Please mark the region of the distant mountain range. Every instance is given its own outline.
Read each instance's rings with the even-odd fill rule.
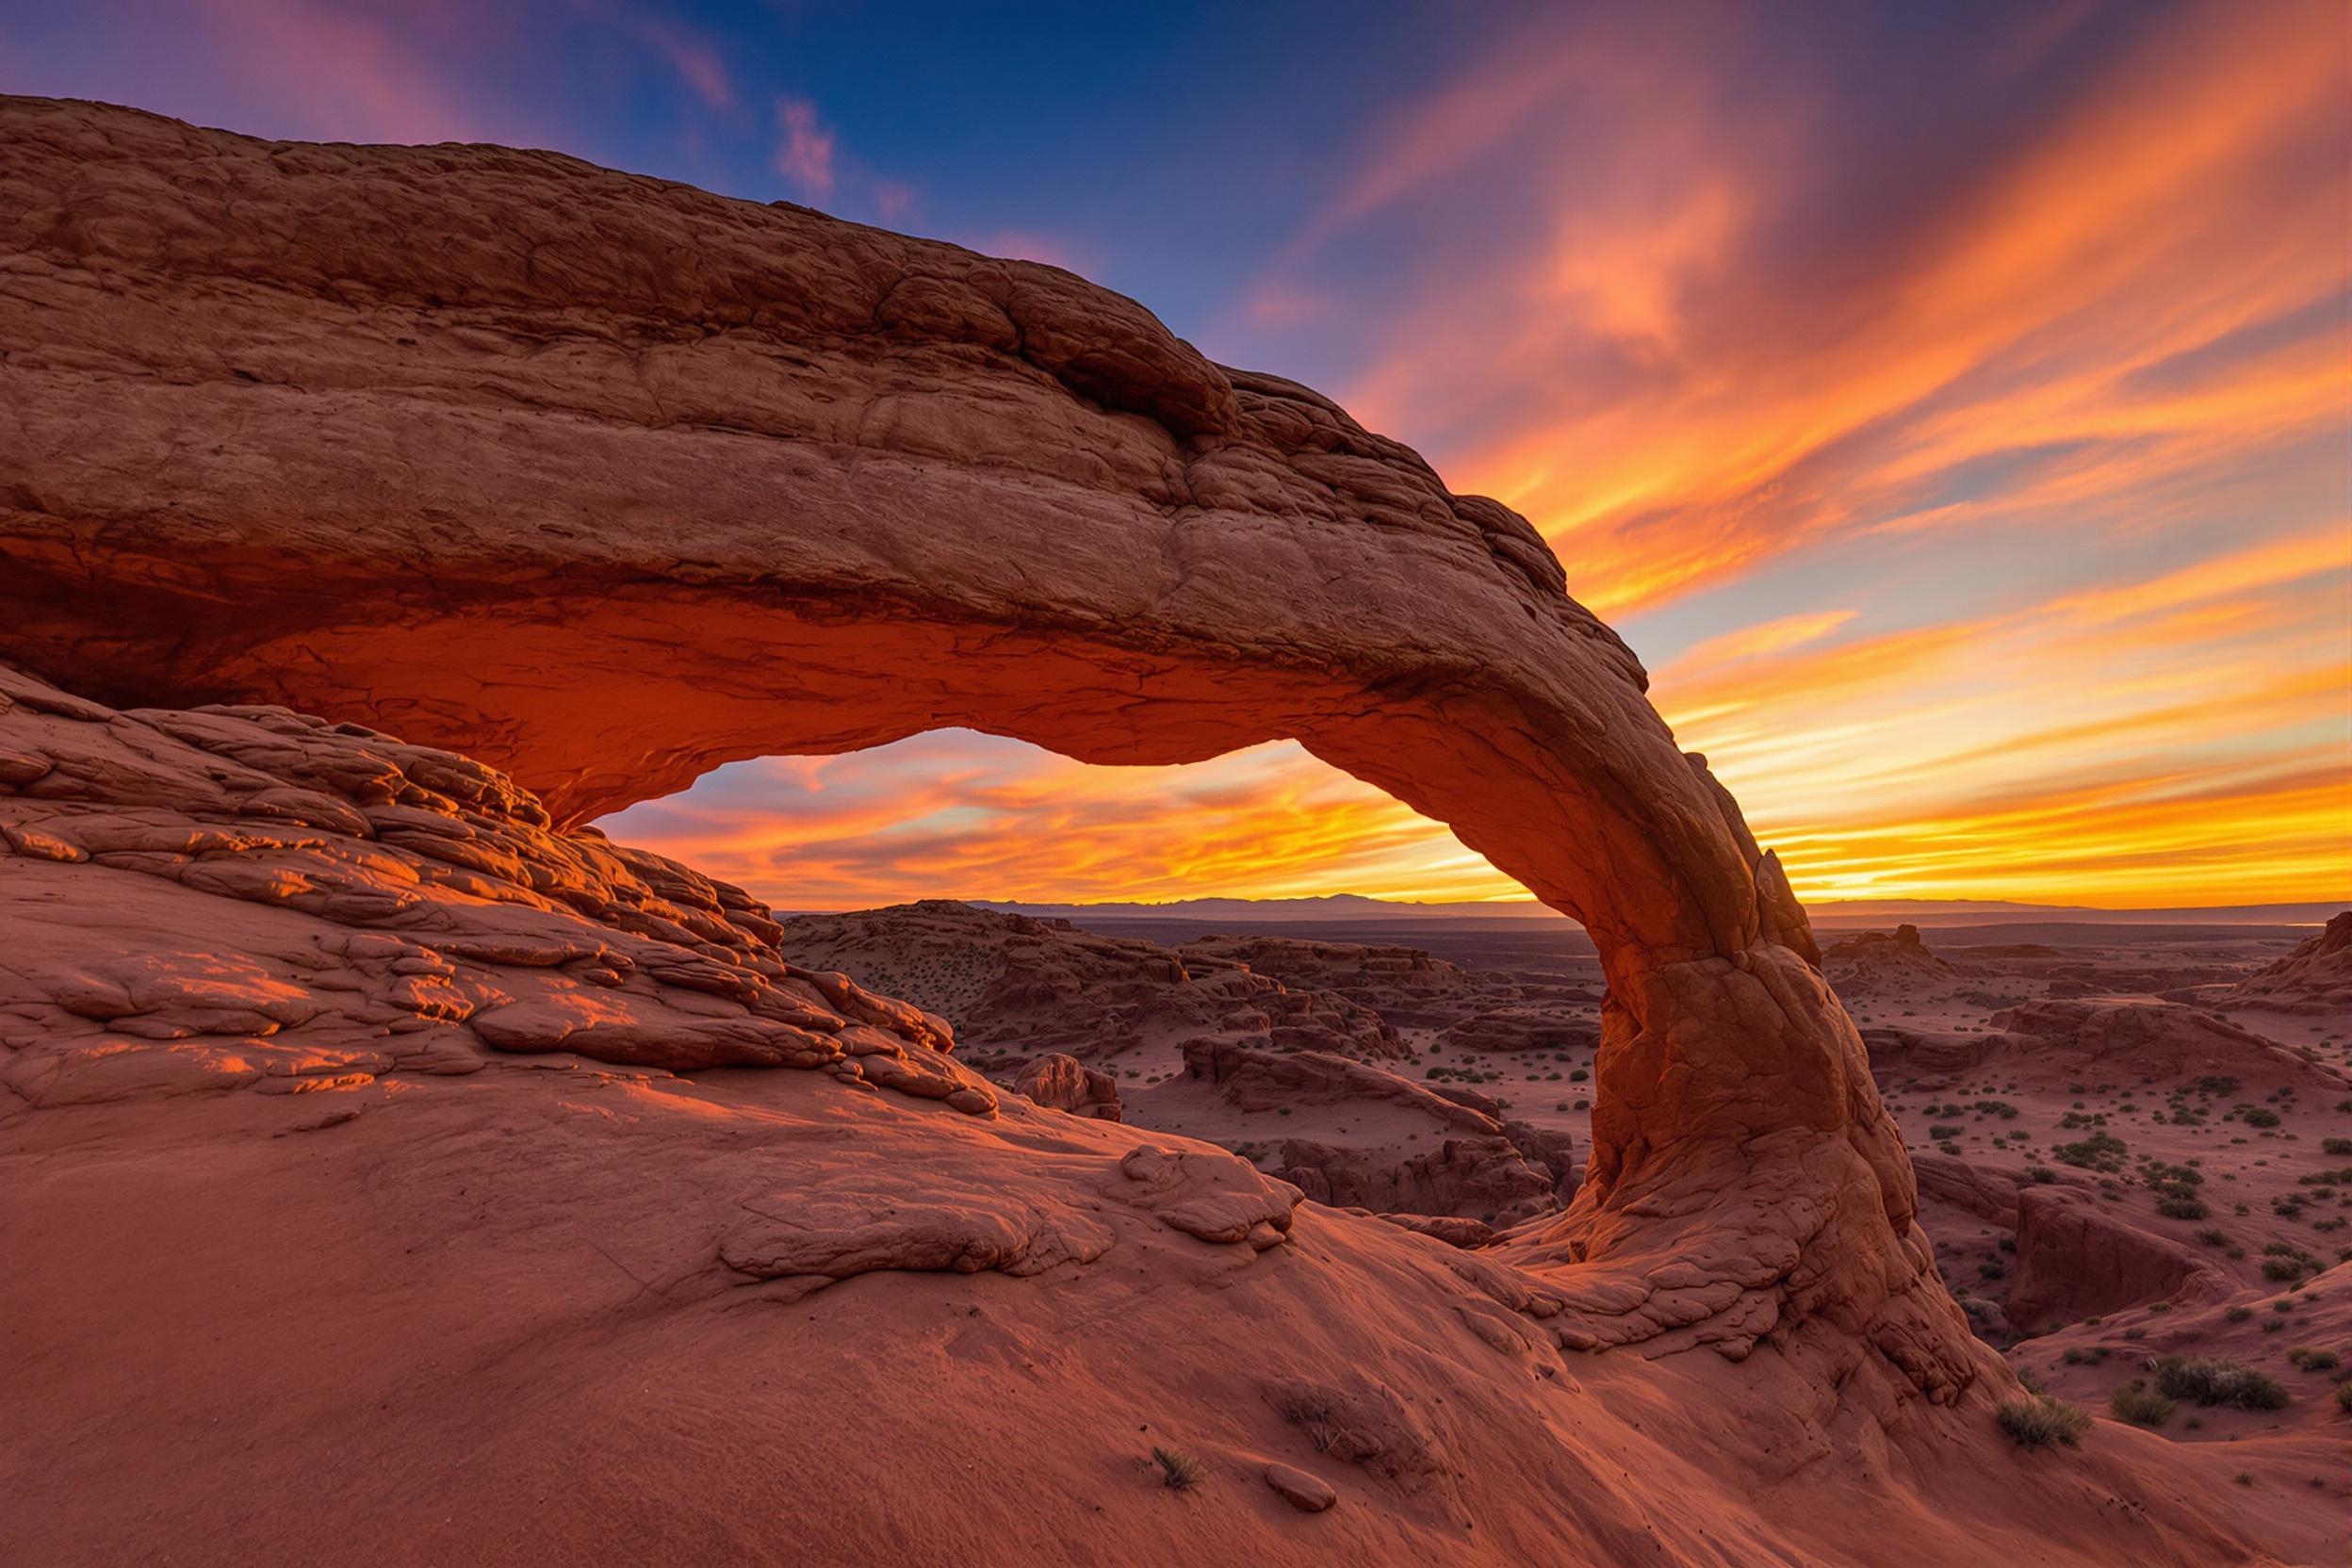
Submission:
[[[1426,923],[1434,920],[1567,922],[1566,917],[1532,900],[1468,902],[1408,902],[1340,893],[1315,897],[1266,899],[1205,898],[1152,903],[1125,902],[1063,904],[968,900],[978,906],[1037,917],[1073,920],[1158,920],[1297,924],[1388,921]],[[2004,922],[2194,924],[2320,924],[2347,906],[2344,903],[2303,903],[2129,910],[1992,900],[1865,899],[1807,904],[1808,912],[1818,924],[1841,927],[1907,922],[1928,925],[2000,923]]]

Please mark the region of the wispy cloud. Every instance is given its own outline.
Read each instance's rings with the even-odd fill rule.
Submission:
[[[1333,250],[1387,216],[1429,237],[1408,272],[1359,289],[1348,318],[1395,323],[1356,375],[1349,401],[1380,426],[1436,441],[1451,477],[1525,509],[1564,550],[1580,597],[1623,612],[1751,570],[1779,555],[1887,528],[2003,526],[2062,509],[2120,508],[2156,477],[2231,462],[2331,428],[2344,411],[2344,44],[2339,16],[2290,3],[2176,8],[2115,38],[2112,62],[2052,78],[2038,98],[1955,58],[1949,74],[1977,115],[1936,143],[1908,122],[1894,144],[1874,148],[1800,72],[1774,92],[1755,80],[1762,38],[1728,15],[1709,31],[1577,19],[1525,38],[1398,118],[1337,200],[1315,215],[1257,297],[1306,289],[1333,269]],[[2033,135],[1987,136],[1983,122],[1992,103],[2011,103]],[[2199,362],[2252,332],[2245,353]]]
[[[835,186],[835,134],[821,122],[816,104],[805,98],[784,94],[775,102],[776,139],[772,159],[774,169],[811,202],[824,202],[832,196]]]
[[[426,30],[366,9],[308,0],[198,0],[190,19],[218,49],[236,90],[282,128],[277,134],[357,141],[416,142],[486,139],[514,132],[503,117],[482,112],[449,86],[432,47],[459,36],[450,26]]]

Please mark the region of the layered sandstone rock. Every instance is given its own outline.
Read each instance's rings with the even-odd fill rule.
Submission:
[[[2321,931],[2302,940],[2290,954],[2243,980],[2219,999],[2225,1004],[2301,1013],[2334,1013],[2341,1017],[2352,1009],[2352,909],[2333,916]]]
[[[1531,527],[1496,502],[1452,495],[1420,459],[1297,384],[1212,365],[1132,302],[1058,271],[502,148],[352,149],[264,143],[93,106],[12,100],[0,115],[0,237],[11,272],[0,307],[0,652],[114,702],[269,700],[474,754],[541,793],[558,825],[670,790],[729,758],[849,749],[950,724],[1019,736],[1091,761],[1176,762],[1286,736],[1436,819],[1591,931],[1609,978],[1588,1179],[1562,1222],[1520,1245],[1592,1343],[1708,1344],[1738,1357],[1770,1337],[1816,1342],[1851,1398],[1956,1397],[1980,1364],[1916,1228],[1911,1173],[1785,877],[1702,762],[1676,749],[1625,646],[1563,592],[1564,574]]]
[[[2118,1079],[2173,1081],[2210,1075],[2232,1076],[2250,1086],[2287,1083],[2330,1091],[2352,1087],[2343,1072],[2196,1007],[2163,1002],[2129,1003],[2053,998],[2032,1003],[1996,1014],[1991,1022],[2008,1037],[1998,1042],[1998,1053],[2046,1073],[2099,1072]]]
[[[1014,1087],[1035,1102],[1077,1116],[1117,1122],[1122,1119],[1121,1103],[1116,1080],[1067,1054],[1051,1054],[1035,1058],[1021,1069]]]
[[[1941,1204],[2002,1232],[2015,1265],[1996,1285],[1975,1281],[1969,1288],[1991,1293],[2002,1307],[2005,1322],[2021,1328],[2110,1313],[2152,1302],[2186,1305],[2227,1299],[2238,1290],[2230,1271],[2176,1238],[2155,1233],[2102,1207],[2099,1191],[2089,1179],[2072,1170],[2050,1171],[2048,1183],[2036,1182],[1973,1161],[1923,1151],[1912,1155],[1923,1203]]]
[[[918,1009],[782,959],[767,910],[743,893],[658,857],[550,830],[541,804],[494,769],[369,730],[262,707],[116,712],[0,665],[0,841],[14,932],[0,957],[0,1082],[36,1106],[238,1088],[290,1093],[359,1086],[386,1073],[472,1074],[501,1054],[552,1055],[675,1072],[730,1066],[801,1067],[992,1115],[996,1091],[955,1059],[948,1026]]]
[[[2074,1319],[2155,1301],[2190,1304],[2227,1300],[2238,1292],[2230,1273],[2182,1243],[2101,1211],[2095,1197],[2078,1192],[2026,1184],[2018,1189],[2016,1233],[2017,1268],[2005,1294],[2010,1319],[2026,1326],[2053,1315]]]
[[[1413,948],[1396,945],[1371,946],[1263,935],[1205,937],[1186,943],[1180,950],[1190,957],[1231,960],[1294,987],[1340,996],[1369,1008],[1397,1030],[1426,1030],[1428,1042],[1449,1052],[1592,1051],[1600,1037],[1599,992],[1555,974],[1499,969],[1465,969]]]
[[[1507,1119],[1499,1106],[1482,1097],[1434,1092],[1376,1066],[1323,1053],[1275,1053],[1231,1041],[1196,1039],[1184,1047],[1184,1076],[1239,1115],[1217,1128],[1217,1141],[1252,1155],[1261,1168],[1297,1186],[1314,1200],[1373,1211],[1476,1219],[1488,1226],[1507,1226],[1558,1210],[1576,1191],[1581,1166],[1569,1135]],[[1146,1092],[1135,1101],[1137,1119],[1166,1117],[1183,1101],[1166,1090]]]
[[[1823,953],[1823,969],[1839,988],[1850,991],[1897,990],[1959,978],[1959,972],[1928,950],[1916,925],[1903,923],[1893,933],[1865,932],[1833,944]]]
[[[781,948],[806,965],[850,973],[874,988],[913,1001],[949,1021],[971,1059],[994,1070],[1014,1070],[1037,1055],[1059,1053],[1095,1063],[1140,1047],[1172,1044],[1189,1037],[1215,1036],[1282,1047],[1391,1058],[1404,1053],[1396,1031],[1371,1010],[1342,996],[1287,986],[1232,958],[1084,931],[1064,919],[1037,919],[942,899],[884,908],[791,919],[778,928]]]

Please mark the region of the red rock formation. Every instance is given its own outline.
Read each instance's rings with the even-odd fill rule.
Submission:
[[[2249,1083],[2291,1082],[2332,1091],[2352,1087],[2343,1073],[2252,1032],[2194,1007],[2166,1003],[2124,1003],[2068,999],[2036,1001],[1994,1015],[1993,1025],[2007,1034],[1998,1053],[2050,1074],[2078,1074],[2095,1069],[2119,1078],[2174,1080],[2210,1074],[2236,1076]]]
[[[1823,955],[1823,969],[1837,985],[1847,991],[1909,988],[1919,984],[1956,980],[1960,972],[1929,951],[1915,924],[1903,923],[1893,933],[1865,932],[1833,944]]]
[[[848,972],[871,987],[912,1001],[948,1019],[973,1062],[996,1071],[1046,1053],[1063,1053],[1092,1062],[1150,1043],[1172,1044],[1187,1035],[1217,1034],[1285,1047],[1394,1057],[1404,1052],[1396,1031],[1376,1013],[1344,997],[1291,987],[1213,955],[1183,953],[1151,941],[1101,936],[1059,919],[1037,919],[941,899],[879,909],[800,917],[781,923],[780,950],[809,967]]]
[[[1436,1030],[1436,1044],[1450,1051],[1592,1050],[1599,1042],[1598,993],[1557,978],[1495,970],[1465,970],[1413,948],[1399,946],[1370,946],[1262,936],[1200,938],[1181,949],[1189,958],[1219,958],[1247,965],[1254,972],[1274,976],[1288,986],[1339,995],[1371,1009],[1391,1026]]]
[[[2007,1313],[2013,1321],[2027,1326],[2055,1315],[2071,1318],[2108,1313],[2157,1299],[2184,1304],[2224,1300],[2238,1293],[2230,1273],[2172,1238],[2148,1232],[2100,1210],[2097,1200],[2087,1194],[2026,1184],[2017,1190],[2017,1266],[2007,1290]]]
[[[1416,949],[1393,945],[1372,946],[1263,935],[1204,937],[1184,942],[1179,950],[1188,960],[1237,965],[1298,989],[1310,989],[1343,996],[1379,1013],[1385,1021],[1398,1027],[1442,1027],[1455,1021],[1481,989],[1481,977]]]
[[[2225,1004],[2302,1013],[2344,1013],[2352,1007],[2352,909],[2334,915],[2321,931],[2305,939],[2285,956],[2245,979],[2218,1000]]]
[[[1116,1122],[1123,1119],[1117,1081],[1066,1054],[1049,1054],[1028,1062],[1016,1079],[1015,1088],[1035,1102],[1078,1116]]]
[[[0,830],[10,908],[23,922],[0,960],[0,1084],[38,1106],[237,1088],[291,1093],[364,1085],[384,1074],[470,1075],[500,1054],[558,1054],[672,1072],[735,1065],[806,1068],[991,1115],[996,1091],[956,1061],[948,1027],[931,1015],[782,959],[764,906],[662,858],[608,844],[598,833],[553,834],[540,803],[486,766],[367,730],[263,708],[117,713],[0,666]]]
[[[0,241],[12,259],[0,311],[9,425],[0,462],[0,651],[118,702],[259,697],[469,750],[542,792],[559,824],[670,790],[729,758],[848,749],[964,724],[1103,762],[1185,761],[1282,735],[1430,815],[1591,931],[1609,978],[1589,1178],[1569,1218],[1522,1258],[1552,1269],[1595,1342],[1713,1343],[1730,1355],[1806,1329],[1872,1381],[1949,1400],[1976,1375],[1964,1322],[1933,1275],[1906,1162],[1785,877],[1701,761],[1677,750],[1624,645],[1573,600],[1539,535],[1502,505],[1450,494],[1423,462],[1295,384],[1212,366],[1132,302],[1060,272],[527,153],[486,148],[359,149],[265,143],[92,106],[14,99],[0,115]]]
[[[2007,1233],[2015,1250],[2015,1266],[1998,1288],[2007,1320],[2021,1327],[2106,1314],[2159,1300],[2184,1305],[2224,1299],[2236,1293],[2230,1272],[2176,1239],[2145,1229],[2104,1209],[2087,1183],[2067,1171],[2045,1185],[1974,1162],[1922,1151],[1913,1155],[1922,1200],[1942,1202]]]
[[[1576,1191],[1581,1168],[1570,1135],[1507,1119],[1499,1104],[1471,1092],[1432,1090],[1372,1065],[1321,1053],[1281,1054],[1223,1040],[1197,1040],[1183,1048],[1186,1076],[1211,1088],[1237,1111],[1258,1117],[1331,1110],[1351,1119],[1353,1133],[1278,1133],[1265,1149],[1254,1131],[1267,1123],[1251,1120],[1252,1135],[1217,1138],[1317,1201],[1383,1213],[1470,1217],[1504,1227],[1559,1209]],[[1151,1115],[1160,1098],[1148,1093],[1138,1100],[1138,1116]]]
[[[1171,1514],[1147,1446],[1179,1442],[1208,1463],[1205,1527],[1230,1555],[1276,1565],[1413,1560],[1446,1568],[1551,1560],[1873,1562],[1900,1510],[1907,1561],[1964,1568],[1993,1544],[2119,1568],[2251,1560],[2250,1541],[2318,1541],[2330,1498],[2230,1486],[2245,1449],[2201,1456],[2118,1429],[2058,1467],[2019,1462],[1993,1423],[1985,1378],[1952,1410],[1858,1398],[1835,1338],[1749,1358],[1607,1356],[1564,1285],[1388,1223],[1311,1204],[1223,1151],[1004,1099],[992,1114],[935,1019],[783,958],[759,905],[667,861],[552,828],[534,796],[465,758],[275,710],[119,712],[8,675],[0,720],[0,1318],[25,1348],[0,1381],[0,1560],[49,1565],[662,1561],[1152,1561],[1166,1554]],[[1341,1505],[1308,1516],[1255,1478],[1276,1463],[1317,1478]]]

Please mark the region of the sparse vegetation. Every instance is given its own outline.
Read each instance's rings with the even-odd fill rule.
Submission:
[[[2160,1427],[2174,1414],[2176,1407],[2174,1401],[2147,1387],[2142,1380],[2134,1380],[2112,1393],[2109,1409],[2115,1417],[2130,1424],[2152,1429]]]
[[[2128,1147],[2122,1140],[2103,1132],[2096,1132],[2087,1139],[2058,1145],[2052,1151],[2053,1157],[2063,1163],[2083,1168],[2118,1173],[2123,1168],[2123,1156]]]
[[[2278,1380],[2256,1369],[2221,1358],[2176,1357],[2162,1359],[2156,1367],[2155,1391],[2166,1397],[2209,1407],[2223,1406],[2256,1412],[2281,1409],[2291,1401],[2290,1394]]]
[[[2091,1426],[2091,1416],[2079,1407],[2046,1394],[2003,1402],[1997,1410],[1997,1419],[2002,1430],[2022,1448],[2038,1449],[2057,1445],[2075,1446]]]
[[[1206,1466],[1200,1459],[1186,1451],[1154,1446],[1151,1455],[1163,1471],[1163,1484],[1169,1489],[1184,1492],[1196,1488],[1206,1476]]]

